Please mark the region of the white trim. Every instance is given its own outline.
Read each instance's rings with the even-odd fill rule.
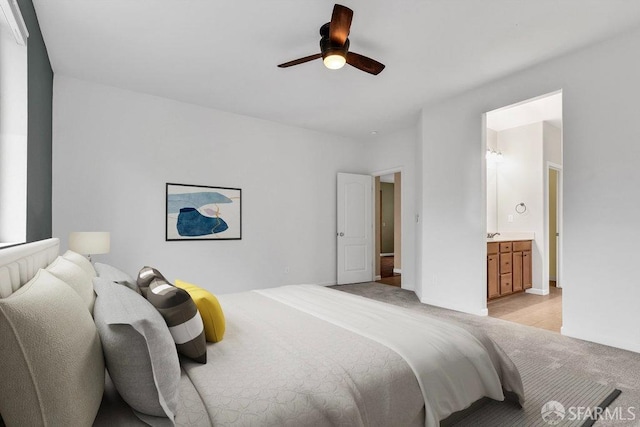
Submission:
[[[403,165],[391,168],[377,171],[371,173],[371,176],[378,177],[385,175],[399,173],[401,174],[401,179],[405,179],[405,173]],[[400,187],[401,196],[400,211],[401,218],[403,217],[407,209],[406,204],[409,196],[406,192],[407,184],[401,182]],[[404,219],[401,223],[401,244],[404,248],[401,253],[407,254],[408,247],[406,247],[406,242],[408,241],[407,230],[408,225]],[[372,208],[372,218],[375,217],[375,197],[373,197]],[[412,288],[406,287],[405,283],[401,283],[401,289],[415,290]],[[373,246],[374,258],[377,254],[375,252],[375,243]],[[378,225],[374,221],[374,230]],[[402,261],[402,254],[400,258]]]
[[[376,281],[380,280],[382,279],[381,275],[376,275],[374,279]]]
[[[613,339],[608,335],[591,334],[588,329],[586,333],[577,333],[566,326],[562,326],[560,331],[561,335],[579,339],[581,340],[588,341],[613,347],[640,353],[640,344],[625,340]]]
[[[394,253],[380,253],[380,256],[383,257],[394,256]]]
[[[562,271],[563,265],[562,261],[563,219],[563,195],[562,191],[563,169],[562,165],[553,162],[547,161],[545,166],[544,189],[544,199],[545,213],[544,213],[546,245],[545,250],[545,255],[542,261],[545,263],[547,276],[547,282],[552,279],[549,275],[549,255],[550,251],[549,242],[549,211],[548,207],[549,203],[549,171],[552,169],[557,171],[557,192],[556,196],[557,200],[557,231],[558,235],[557,240],[557,251],[556,256],[557,260],[556,267],[556,286],[562,289]]]
[[[16,0],[0,0],[0,7],[12,32],[17,43],[22,46],[26,46],[29,33]]]
[[[394,268],[393,271],[393,273],[400,274],[402,273],[402,270],[397,268]]]
[[[548,289],[544,290],[544,289],[543,289],[532,288],[528,289],[524,292],[536,295],[544,296],[549,294],[549,290]]]
[[[480,316],[488,316],[488,309],[486,308],[479,309],[475,308],[470,308],[465,306],[461,306],[456,304],[452,304],[445,302],[435,300],[428,298],[420,298],[420,302],[430,305],[451,310],[457,311]]]
[[[327,287],[329,286],[333,286],[337,285],[337,282],[335,281],[331,281],[327,282],[323,282],[315,283],[314,285]],[[308,284],[306,283],[301,283],[297,285]]]

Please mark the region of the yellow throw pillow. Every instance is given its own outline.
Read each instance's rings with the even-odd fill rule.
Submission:
[[[195,303],[204,323],[205,334],[207,342],[218,342],[222,340],[225,332],[225,321],[224,314],[217,298],[208,291],[195,285],[179,280],[175,280],[175,286],[188,292]]]

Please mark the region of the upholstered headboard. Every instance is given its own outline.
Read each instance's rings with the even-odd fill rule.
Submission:
[[[57,237],[48,239],[11,247],[0,250],[0,298],[5,298],[9,296],[32,278],[40,268],[44,268],[52,262],[58,255],[60,242]]]

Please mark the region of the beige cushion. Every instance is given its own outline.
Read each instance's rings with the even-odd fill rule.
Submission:
[[[59,256],[45,269],[48,271],[71,287],[82,299],[90,312],[93,312],[93,308],[95,300],[95,295],[93,287],[92,278],[80,267],[76,264],[64,258]]]
[[[7,425],[23,425],[80,426],[91,425],[99,409],[104,388],[104,363],[101,345],[95,325],[82,299],[66,284],[45,270],[40,269],[34,278],[8,298],[0,299],[0,411]]]
[[[62,256],[64,258],[72,262],[80,267],[89,275],[91,279],[97,276],[96,272],[93,266],[89,260],[84,256],[68,249]]]

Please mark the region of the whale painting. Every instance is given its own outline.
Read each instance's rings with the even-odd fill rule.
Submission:
[[[241,189],[236,188],[216,187],[167,183],[166,188],[166,241],[185,240],[236,240],[241,239]]]

